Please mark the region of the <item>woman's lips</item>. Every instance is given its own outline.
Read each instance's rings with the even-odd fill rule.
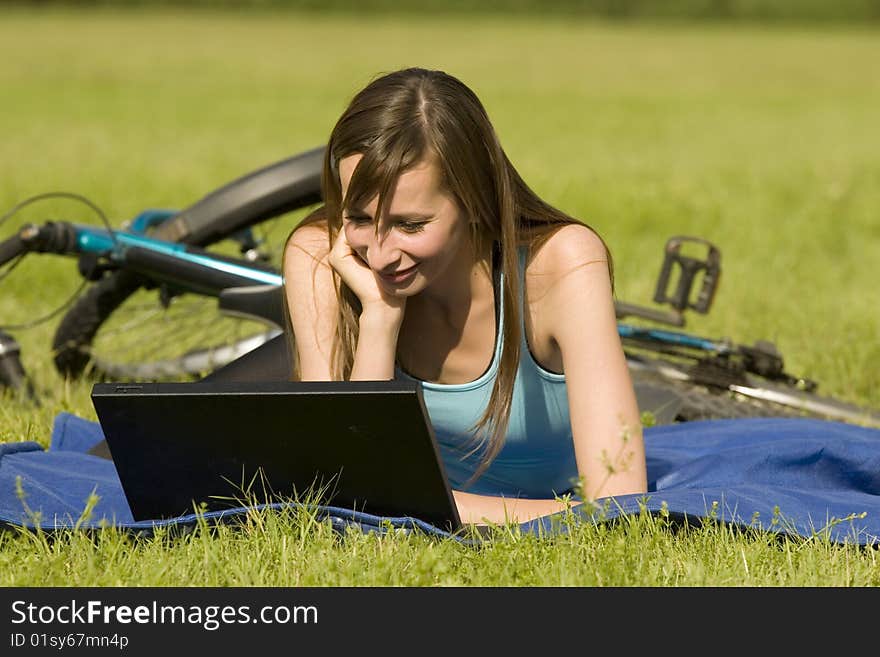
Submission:
[[[392,284],[400,284],[410,279],[417,271],[418,265],[414,265],[404,270],[399,270],[395,272],[387,273],[380,273],[380,277],[385,281]]]

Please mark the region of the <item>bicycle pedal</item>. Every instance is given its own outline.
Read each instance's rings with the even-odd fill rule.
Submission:
[[[707,313],[714,299],[720,278],[720,250],[706,239],[688,236],[675,236],[668,239],[664,249],[664,259],[658,279],[653,300],[661,304],[669,304],[679,312],[690,309],[703,314]],[[706,255],[702,258],[682,254],[682,247],[687,244],[697,244],[706,250]],[[691,301],[692,291],[696,278],[702,272],[702,281],[695,300]],[[678,274],[674,292],[669,292],[670,284],[675,269]]]

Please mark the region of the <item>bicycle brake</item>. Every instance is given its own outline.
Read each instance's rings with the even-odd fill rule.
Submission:
[[[232,235],[230,239],[238,243],[240,252],[244,258],[251,262],[268,262],[270,258],[269,254],[262,252],[259,248],[264,241],[257,239],[251,229],[244,229]]]
[[[116,266],[102,261],[97,254],[87,253],[83,253],[78,256],[77,261],[77,267],[80,274],[83,278],[92,282],[98,281],[104,276],[106,272],[117,269]]]

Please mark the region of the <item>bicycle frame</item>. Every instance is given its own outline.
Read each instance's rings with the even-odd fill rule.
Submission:
[[[88,226],[74,225],[77,253],[107,258],[113,264],[147,275],[160,282],[176,285],[188,291],[212,296],[218,295],[226,288],[250,285],[281,285],[281,275],[268,268],[242,259],[228,258],[177,242],[170,242],[134,232],[98,230]]]
[[[178,291],[218,297],[227,289],[249,286],[280,286],[283,278],[274,268],[244,259],[225,256],[200,248],[149,236],[139,231],[171,211],[151,211],[140,214],[131,225],[139,230],[109,230],[92,226],[67,222],[48,222],[41,227],[25,226],[16,237],[21,243],[21,253],[34,252],[80,257],[80,272],[87,278],[95,278],[106,269],[125,269],[144,275],[151,284],[166,284]],[[0,264],[22,254],[0,255]],[[15,245],[6,250],[11,253]]]

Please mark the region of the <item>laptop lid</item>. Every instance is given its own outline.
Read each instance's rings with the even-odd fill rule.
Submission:
[[[191,513],[201,502],[210,511],[290,498],[388,517],[411,516],[448,531],[459,531],[461,525],[418,382],[408,381],[302,382],[280,381],[254,382],[205,381],[190,383],[94,383],[91,398],[135,520],[171,518]]]

